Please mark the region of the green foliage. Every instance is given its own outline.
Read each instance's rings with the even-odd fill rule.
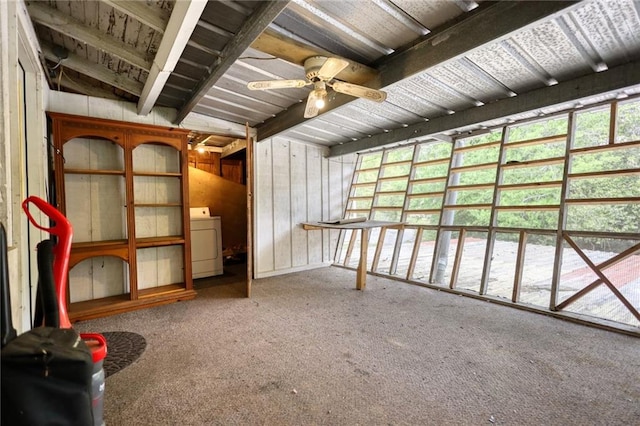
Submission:
[[[544,166],[504,169],[502,183],[505,184],[520,184],[536,182],[545,182],[558,181],[562,180],[563,176],[564,165],[560,164],[553,164]]]
[[[402,212],[399,210],[395,211],[387,210],[377,210],[373,212],[372,220],[388,221],[392,221],[397,222],[401,221]]]
[[[436,143],[427,143],[418,145],[416,149],[419,149],[417,160],[419,162],[441,159],[442,158],[449,158],[451,154],[452,145],[450,143],[442,142]]]
[[[640,205],[636,204],[599,204],[595,205],[577,205],[569,206],[567,217],[567,229],[576,230],[634,233],[640,233]]]
[[[453,220],[453,225],[466,226],[488,226],[490,222],[491,209],[487,208],[482,209],[465,209],[456,211]]]
[[[618,105],[616,142],[621,142],[636,141],[640,140],[640,101],[636,100],[631,102],[621,103]]]
[[[503,206],[539,205],[557,205],[560,203],[561,187],[554,187],[552,188],[538,188],[509,191],[502,191],[500,195],[500,205]]]
[[[498,211],[496,221],[498,227],[513,228],[538,229],[543,229],[552,230],[557,229],[559,215],[557,211]]]
[[[640,166],[640,147],[630,147],[625,149],[599,151],[583,153],[579,155],[574,155],[571,166],[571,173],[580,173],[637,168]]]
[[[373,196],[375,191],[375,183],[371,183],[371,184],[360,186],[354,187],[353,191],[352,196],[357,197]]]
[[[385,163],[391,163],[395,162],[411,160],[413,156],[414,146],[396,148],[392,150],[387,151],[387,157]]]
[[[458,184],[465,185],[469,184],[473,184],[494,183],[496,178],[497,166],[495,168],[487,169],[483,169],[465,172],[459,173],[459,180]]]
[[[492,189],[482,189],[471,191],[455,191],[456,202],[454,203],[461,205],[484,204],[491,204],[493,200],[494,191],[492,187]]]
[[[411,166],[409,162],[408,164],[394,165],[386,165],[382,166],[382,177],[407,176],[409,174]]]
[[[373,153],[369,153],[361,154],[360,159],[361,163],[359,169],[367,169],[376,167],[380,166],[382,158],[382,152],[375,152]]]
[[[435,192],[440,192],[445,190],[445,184],[444,180],[439,182],[431,182],[412,184],[410,188],[410,194],[421,194]]]
[[[564,157],[566,148],[566,140],[559,142],[553,142],[540,145],[526,146],[520,147],[516,149],[506,149],[505,163],[509,163],[515,161],[520,162],[538,160],[550,158]]]
[[[568,181],[567,197],[570,201],[567,212],[567,229],[574,230],[640,233],[640,204],[633,202],[579,203],[579,201],[603,198],[640,198],[640,146],[613,146],[609,144],[610,133],[611,104],[576,113],[574,142],[569,174],[583,174]],[[538,183],[563,181],[564,161],[543,165],[516,164],[540,160],[564,158],[566,151],[569,115],[510,127],[504,158],[506,167],[501,167],[500,183],[504,185],[528,184],[526,188],[518,189],[508,188],[494,194],[495,188],[451,191],[447,194],[444,204],[469,206],[492,204],[495,196],[499,206],[558,206],[561,201],[561,185],[534,187]],[[411,183],[407,193],[411,195],[405,220],[412,224],[433,225],[489,226],[491,218],[491,208],[476,208],[448,209],[441,214],[424,214],[417,211],[441,209],[443,202],[443,194],[432,194],[444,191],[445,181]],[[495,163],[495,166],[458,172],[449,176],[449,186],[491,184],[497,181],[499,154],[497,145],[459,152],[453,162],[454,168]],[[398,176],[398,179],[380,181],[379,192],[397,192],[407,190],[410,174],[412,180],[447,177],[449,162],[417,165],[412,172],[409,165],[383,165],[382,177]],[[559,224],[559,209],[523,210],[498,210],[495,215],[496,226],[534,230],[556,230]],[[418,163],[450,158],[452,151],[452,143],[437,142],[385,151],[385,163],[406,161],[415,158]],[[640,100],[618,103],[615,143],[640,141]],[[501,130],[457,140],[456,147],[479,146],[501,140]],[[377,196],[379,206],[404,206],[404,195],[381,195]],[[383,157],[382,152],[363,155],[360,168],[378,167]],[[382,220],[401,220],[400,211],[375,210],[375,218]],[[378,169],[364,172],[358,176],[358,182],[376,182]],[[559,140],[517,146],[511,143],[560,136]],[[536,235],[528,241],[555,244],[555,236]],[[596,173],[616,170],[635,170],[639,172],[614,175],[605,175]],[[373,186],[356,190],[360,196],[373,196]],[[502,233],[500,239],[517,239],[517,233]],[[604,247],[603,242],[591,242],[593,248]],[[583,176],[594,172],[596,176]]]
[[[378,170],[370,170],[366,171],[358,172],[356,183],[363,183],[376,182],[378,177]]]
[[[609,131],[610,107],[605,107],[578,113],[576,115],[576,130],[574,140],[574,148],[580,148],[607,144],[609,139]]]
[[[379,192],[404,191],[407,186],[408,181],[408,177],[404,177],[392,180],[388,180],[380,182]]]
[[[364,209],[370,209],[372,204],[372,199],[355,199],[350,202],[349,208],[351,209],[355,209],[359,210]]]
[[[495,129],[487,133],[471,137],[458,139],[458,147],[473,146],[480,145],[491,142],[500,141],[502,137],[502,129]]]
[[[568,187],[568,198],[573,199],[596,198],[604,198],[612,196],[623,197],[638,197],[640,194],[638,193],[639,177],[636,175],[628,176],[600,177],[587,179],[571,180]]]
[[[424,210],[439,209],[442,205],[442,196],[436,196],[428,197],[412,197],[409,202],[409,210]]]
[[[377,196],[376,202],[376,206],[393,207],[403,207],[404,201],[404,195],[386,195],[382,194]]]
[[[440,214],[433,214],[411,213],[407,213],[407,222],[411,224],[418,225],[438,225],[440,218]]]
[[[426,165],[416,166],[415,169],[414,179],[423,179],[439,177],[446,177],[448,170],[448,164],[437,164],[433,165]]]
[[[535,139],[545,137],[566,134],[568,130],[568,116],[565,115],[560,117],[549,120],[549,119],[523,125],[513,126],[510,128],[508,142],[512,142]]]

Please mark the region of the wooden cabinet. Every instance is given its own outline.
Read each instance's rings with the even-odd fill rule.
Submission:
[[[129,123],[54,113],[48,113],[52,124],[57,207],[72,223],[74,234],[69,266],[69,313],[71,321],[92,318],[196,297],[192,285],[188,193],[187,130]]]

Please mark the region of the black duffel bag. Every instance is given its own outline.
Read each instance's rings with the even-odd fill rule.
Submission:
[[[89,426],[93,425],[91,386],[93,367],[92,353],[86,344],[75,330],[58,328],[54,326],[38,326],[16,337],[11,318],[11,308],[9,290],[6,240],[5,228],[0,225],[0,278],[2,289],[2,348],[0,352],[1,358],[1,422],[3,426],[31,426],[50,425]],[[39,287],[45,282],[50,285],[50,279],[41,279],[50,275],[50,243],[38,247],[38,263],[40,276]],[[45,315],[45,324],[47,317],[52,318],[55,324],[55,316]]]
[[[75,330],[49,327],[38,327],[20,335],[8,343],[1,351],[1,377],[2,425],[73,425],[86,426],[93,425],[93,416],[91,408],[91,381],[93,366],[92,355],[86,344]]]

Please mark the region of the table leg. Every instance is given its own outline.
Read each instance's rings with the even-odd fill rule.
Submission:
[[[356,281],[356,290],[364,290],[366,285],[367,265],[368,242],[369,234],[369,230],[364,228],[361,231],[361,247],[359,265],[358,265]]]

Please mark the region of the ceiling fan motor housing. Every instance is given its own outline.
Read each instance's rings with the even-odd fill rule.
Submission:
[[[304,65],[306,78],[311,81],[316,81],[320,80],[318,73],[321,68],[327,60],[327,57],[321,56],[314,56],[305,60]]]

